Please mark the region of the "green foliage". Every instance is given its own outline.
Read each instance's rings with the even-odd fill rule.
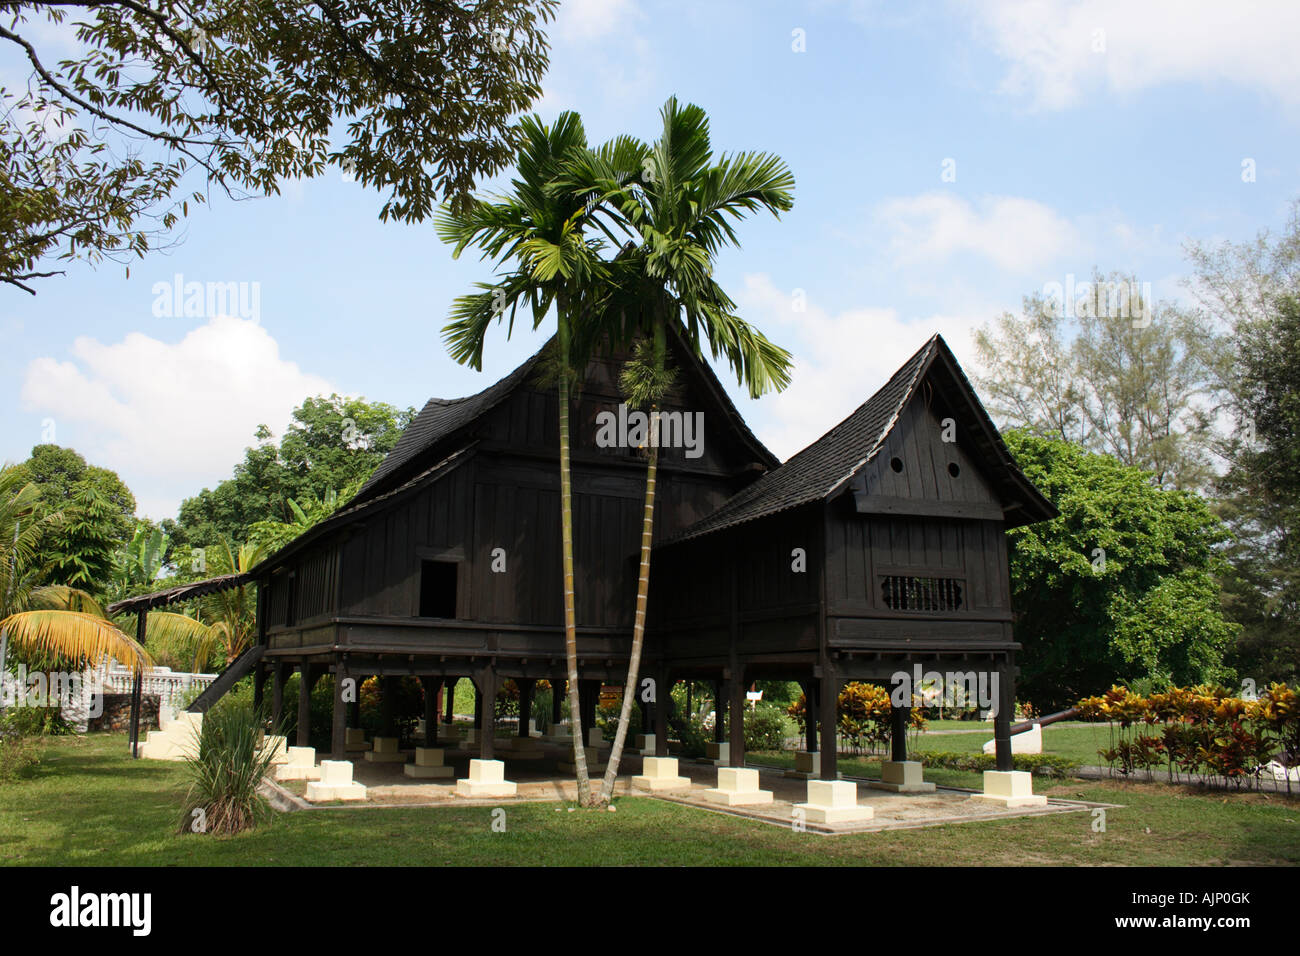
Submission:
[[[8,728],[8,720],[0,721],[0,784],[8,783],[31,775],[32,771],[39,765],[42,751],[42,742],[37,738]]]
[[[297,519],[291,499],[314,521],[319,519],[326,499],[333,490],[340,505],[366,480],[394,445],[415,414],[413,409],[400,410],[389,404],[334,396],[311,398],[293,412],[293,419],[278,446],[269,441],[270,431],[263,425],[257,432],[259,444],[246,450],[244,461],[236,466],[232,477],[183,501],[175,524],[164,523],[172,533],[180,573],[191,573],[189,555],[192,548],[214,545],[222,538],[234,541],[252,541],[254,528],[259,522],[294,523]]]
[[[927,767],[942,768],[972,772],[981,772],[996,769],[996,755],[978,752],[923,751],[915,755]],[[1013,754],[1014,769],[1056,778],[1069,777],[1081,765],[1080,761],[1054,754]]]
[[[71,734],[71,728],[62,717],[59,707],[42,707],[22,706],[5,709],[0,717],[0,731],[9,732],[26,737],[57,736]]]
[[[379,218],[418,223],[440,198],[462,203],[478,178],[500,172],[514,151],[514,116],[538,97],[550,50],[541,29],[553,17],[557,0],[338,0],[324,5],[228,0],[160,0],[153,4],[112,3],[76,10],[77,38],[70,51],[61,48],[67,10],[58,5],[24,2],[10,5],[3,34],[25,51],[30,73],[13,84],[17,90],[0,123],[0,214],[7,225],[0,243],[0,279],[32,292],[27,282],[52,273],[40,268],[47,257],[99,259],[141,256],[213,189],[235,196],[275,195],[283,181],[319,176],[332,166],[387,194]],[[192,192],[182,185],[191,170],[201,177]]]
[[[747,751],[762,750],[780,750],[784,748],[788,732],[793,729],[793,722],[786,716],[782,707],[775,703],[761,702],[751,708],[747,708],[744,717],[744,731],[745,747]]]
[[[186,760],[192,783],[186,797],[180,824],[182,833],[197,832],[224,835],[235,834],[254,827],[267,808],[257,791],[262,780],[269,770],[274,754],[271,748],[265,746],[265,722],[263,716],[250,706],[224,699],[204,715],[199,737],[198,753]]]
[[[1060,509],[1060,517],[1008,532],[1013,606],[1017,609],[1016,637],[1024,646],[1019,693],[1044,713],[1066,708],[1081,697],[1109,686],[1117,674],[1164,675],[1181,684],[1230,679],[1224,660],[1238,629],[1222,617],[1214,576],[1226,568],[1218,549],[1229,532],[1194,492],[1160,490],[1151,483],[1150,476],[1107,455],[1091,454],[1069,443],[1011,429],[1003,437],[1027,476]]]

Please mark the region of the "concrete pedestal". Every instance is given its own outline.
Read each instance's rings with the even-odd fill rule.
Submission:
[[[444,764],[444,750],[440,748],[430,748],[416,747],[415,752],[414,763],[404,765],[403,771],[406,776],[419,779],[440,778],[449,778],[455,775],[453,768]]]
[[[345,733],[345,752],[361,752],[370,749],[370,744],[366,741],[364,729],[359,728],[346,728]]]
[[[635,748],[643,757],[654,757],[656,750],[656,736],[653,734],[637,734],[635,740]]]
[[[320,780],[307,783],[306,800],[314,802],[337,800],[358,800],[366,798],[366,786],[353,781],[353,764],[349,761],[322,760],[320,764]]]
[[[315,749],[310,747],[295,747],[287,748],[286,762],[277,767],[274,777],[277,781],[296,780],[319,780],[321,775],[320,768],[316,766]]]
[[[857,801],[857,784],[850,781],[809,780],[807,786],[807,802],[794,805],[796,809],[802,811],[807,822],[832,824],[867,821],[874,818],[874,810],[870,807],[860,806]]]
[[[634,776],[631,783],[634,789],[656,792],[682,790],[689,789],[692,785],[690,778],[679,775],[677,758],[667,757],[646,757],[643,762],[643,771],[641,775]]]
[[[572,731],[570,726],[566,720],[559,723],[551,725],[547,734],[542,737],[543,741],[554,743],[571,743],[572,739]]]
[[[601,761],[599,751],[592,747],[586,747],[584,751],[589,774],[604,773],[607,765]],[[566,756],[565,760],[557,765],[558,771],[568,774],[576,774],[576,766],[572,761],[572,756]]]
[[[473,798],[514,797],[517,793],[517,784],[504,780],[504,765],[503,761],[471,759],[469,769],[469,778],[458,780],[456,786],[458,795]]]
[[[731,806],[765,805],[773,803],[773,792],[759,789],[759,775],[757,770],[742,768],[723,767],[718,769],[718,784],[716,788],[704,791],[703,796],[711,802]]]
[[[271,754],[271,765],[282,765],[289,761],[287,739],[282,735],[271,735],[263,738],[262,748]]]
[[[729,761],[729,742],[724,742],[720,743],[714,742],[706,743],[706,758],[710,760],[718,767],[725,767]]]
[[[971,796],[972,801],[1002,808],[1014,808],[1044,806],[1048,803],[1047,797],[1033,794],[1032,787],[1032,775],[1025,771],[986,771],[983,776],[985,792]]]
[[[496,740],[497,748],[505,752],[514,760],[538,760],[543,758],[544,752],[541,740],[533,737],[522,737],[513,736]]]
[[[609,747],[604,738],[604,734],[602,729],[598,727],[593,727],[588,729],[587,736],[587,746],[590,748],[600,749]]]
[[[870,783],[873,788],[900,793],[927,793],[934,792],[936,788],[935,784],[923,780],[923,768],[921,763],[916,761],[882,761],[882,781]]]
[[[795,753],[795,768],[785,771],[784,776],[788,778],[809,780],[818,777],[820,773],[820,752],[807,752],[801,751]]]
[[[400,749],[400,742],[398,738],[376,737],[373,741],[373,749],[364,754],[364,758],[367,762],[378,763],[405,763],[407,757]]]

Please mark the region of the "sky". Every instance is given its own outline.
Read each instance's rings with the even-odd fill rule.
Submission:
[[[1300,3],[1184,0],[1003,0],[878,3],[861,0],[562,0],[538,113],[578,110],[593,143],[626,133],[653,140],[662,103],[673,94],[708,111],[715,151],[772,151],[788,162],[796,181],[794,209],[780,217],[753,216],[737,228],[742,247],[722,253],[714,273],[751,321],[795,355],[794,381],[785,392],[750,401],[724,367],[717,372],[756,434],[783,460],[811,442],[861,404],[930,334],[941,332],[968,371],[976,371],[972,331],[1054,284],[1121,269],[1168,301],[1186,301],[1186,242],[1242,241],[1283,226],[1300,185],[1300,56]],[[541,344],[546,334],[491,335],[481,374],[455,365],[439,338],[453,298],[492,278],[492,266],[467,255],[455,261],[430,226],[378,222],[383,197],[333,171],[318,179],[286,183],[280,197],[215,202],[189,217],[176,246],[130,265],[71,263],[66,276],[40,282],[36,296],[0,287],[0,461],[22,461],[37,443],[53,441],[118,472],[135,493],[142,517],[173,518],[181,500],[228,477],[262,423],[279,435],[305,397],[336,392],[405,407],[476,392],[509,372]],[[163,307],[177,282],[233,283],[241,294],[215,313],[188,317]],[[0,55],[0,83],[24,77],[19,61]]]

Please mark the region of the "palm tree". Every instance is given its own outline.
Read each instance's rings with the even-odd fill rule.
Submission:
[[[195,671],[202,671],[219,655],[227,665],[245,652],[256,640],[256,602],[253,584],[247,584],[197,598],[194,616],[156,610],[149,613],[145,643],[162,654],[181,659],[192,659]],[[259,544],[245,543],[235,550],[224,537],[213,549],[208,566],[218,574],[244,573],[266,557],[266,548]],[[123,622],[123,628],[134,635],[133,623]]]
[[[107,656],[129,665],[137,671],[152,664],[149,654],[135,641],[115,626],[92,595],[84,590],[64,585],[41,585],[38,548],[45,533],[63,521],[61,513],[43,511],[40,492],[21,466],[0,467],[0,674],[4,673],[10,644],[32,656],[49,660],[70,660],[80,664],[96,663]]]
[[[573,165],[565,184],[580,194],[612,204],[639,242],[634,252],[614,263],[624,276],[615,286],[640,304],[643,337],[619,379],[630,404],[650,410],[651,422],[638,582],[630,662],[618,727],[598,802],[610,800],[621,759],[643,647],[649,584],[658,455],[658,407],[675,382],[667,363],[667,332],[672,325],[688,348],[701,356],[700,335],[707,339],[713,358],[724,357],[753,398],[788,385],[791,355],[736,315],[736,305],[713,279],[713,258],[724,245],[739,245],[731,223],[763,208],[777,216],[792,207],[793,177],[780,157],[755,153],[724,155],[714,162],[706,113],[696,105],[680,106],[674,96],[662,107],[662,134],[645,155],[642,177],[629,183],[599,155],[588,153]]]
[[[568,163],[587,150],[586,135],[578,114],[564,111],[549,127],[537,116],[521,120],[521,145],[511,194],[475,201],[461,214],[444,209],[434,220],[441,240],[453,245],[455,258],[471,245],[500,267],[512,263],[495,284],[478,283],[479,292],[457,298],[443,334],[451,356],[459,362],[481,371],[485,332],[491,323],[508,315],[507,336],[513,331],[516,312],[521,304],[531,308],[533,329],[539,328],[554,305],[558,330],[547,364],[558,385],[564,617],[568,688],[579,802],[585,806],[592,801],[579,711],[570,458],[570,393],[580,380],[595,338],[590,317],[601,314],[611,276],[609,265],[599,255],[605,243],[586,234],[592,227],[608,233],[597,206],[559,185]],[[634,141],[624,137],[596,151],[614,178],[632,161],[627,149]]]

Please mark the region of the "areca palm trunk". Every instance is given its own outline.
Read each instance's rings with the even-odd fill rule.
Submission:
[[[590,782],[581,725],[577,660],[575,590],[573,558],[573,534],[570,448],[569,329],[564,302],[557,302],[558,346],[560,350],[559,375],[559,421],[562,540],[562,565],[564,598],[565,648],[568,677],[567,681],[579,805],[588,806],[591,801]]]
[[[630,723],[632,703],[638,684],[640,661],[643,649],[647,613],[659,449],[659,406],[657,401],[651,406],[650,443],[648,458],[638,581],[632,641],[619,721],[617,728],[599,798],[600,802],[608,802],[612,797],[624,748],[627,729]],[[657,372],[663,374],[666,358],[666,335],[663,321],[655,323],[654,336],[654,360]],[[657,696],[662,689],[655,687],[655,706],[661,706]]]

